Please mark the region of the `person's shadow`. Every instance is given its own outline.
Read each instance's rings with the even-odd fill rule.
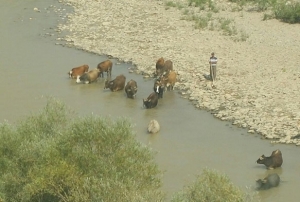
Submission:
[[[210,75],[208,74],[203,74],[204,78],[207,80],[211,80],[212,82],[212,79]]]

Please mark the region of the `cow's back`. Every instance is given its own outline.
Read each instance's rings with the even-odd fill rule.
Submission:
[[[97,79],[99,75],[99,70],[97,69],[92,69],[94,70],[90,70],[88,73],[89,77],[89,81],[92,82],[96,80],[97,80]]]

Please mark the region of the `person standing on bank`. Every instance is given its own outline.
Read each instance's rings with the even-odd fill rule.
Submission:
[[[212,52],[211,55],[209,62],[210,66],[210,77],[213,82],[213,84],[216,79],[216,72],[217,60],[217,56],[216,58],[214,52]]]

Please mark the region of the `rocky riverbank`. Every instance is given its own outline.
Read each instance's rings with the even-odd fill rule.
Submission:
[[[100,54],[110,55],[126,62],[132,61],[138,73],[151,76],[155,69],[156,60],[160,57],[172,60],[179,77],[176,87],[183,96],[193,102],[196,107],[211,111],[213,115],[223,120],[227,120],[240,127],[247,128],[250,133],[258,133],[275,143],[289,143],[300,145],[300,60],[300,24],[292,25],[280,22],[274,19],[263,21],[263,14],[239,9],[233,9],[237,6],[221,0],[215,4],[221,9],[215,14],[216,18],[226,18],[231,19],[237,29],[247,37],[246,41],[226,35],[219,29],[195,29],[194,21],[183,20],[185,9],[195,9],[187,5],[187,0],[173,0],[181,7],[166,7],[164,1],[154,0],[103,0],[99,1],[91,0],[61,0],[61,2],[74,7],[74,13],[69,13],[67,23],[58,26],[58,32],[69,32],[64,38],[58,38],[58,44],[62,39],[69,46]],[[211,81],[205,78],[209,73],[208,60],[211,52],[215,52],[218,60],[216,89],[211,87]]]

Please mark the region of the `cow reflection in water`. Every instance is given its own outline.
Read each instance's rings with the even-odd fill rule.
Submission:
[[[277,173],[274,173],[270,174],[266,177],[265,178],[256,180],[257,186],[256,190],[264,190],[269,189],[273,187],[277,187],[278,186],[280,182],[280,178],[278,174]]]
[[[143,106],[148,109],[156,107],[158,103],[158,94],[156,92],[152,92],[147,98],[148,99],[143,99]]]

